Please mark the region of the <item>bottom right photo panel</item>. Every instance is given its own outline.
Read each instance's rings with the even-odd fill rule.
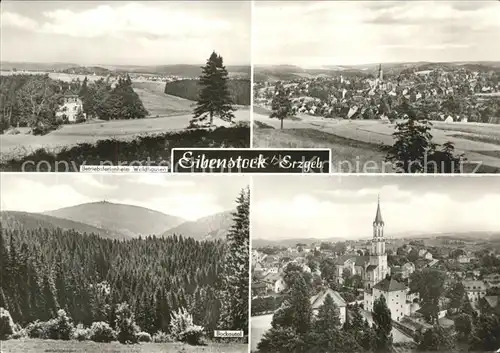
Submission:
[[[262,176],[253,176],[251,224],[252,251],[251,262],[251,351],[263,353],[290,352],[392,352],[403,353],[436,351],[447,352],[496,352],[500,346],[500,178],[495,176],[322,176]]]

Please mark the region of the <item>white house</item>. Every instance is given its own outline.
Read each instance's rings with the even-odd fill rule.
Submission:
[[[486,296],[486,292],[488,288],[488,284],[483,281],[475,280],[463,280],[462,283],[464,287],[467,294],[469,300],[473,305],[478,303],[480,299],[481,299]]]
[[[346,303],[339,293],[329,288],[321,290],[321,292],[311,298],[310,301],[314,315],[317,315],[319,309],[323,304],[327,295],[329,294],[339,309],[339,316],[341,324],[345,323],[346,317]]]
[[[56,113],[56,117],[66,117],[69,122],[76,122],[77,118],[77,115],[80,111],[83,112],[83,104],[80,98],[76,95],[67,95],[63,98],[64,100],[62,105],[61,105]]]
[[[391,312],[391,318],[395,321],[400,321],[405,316],[410,315],[412,301],[408,294],[409,289],[402,283],[392,278],[386,278],[373,287],[372,291],[365,292],[363,302],[365,310],[373,312],[374,301],[384,295],[387,305]]]

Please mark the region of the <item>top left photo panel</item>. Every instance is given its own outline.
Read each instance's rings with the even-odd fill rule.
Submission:
[[[251,52],[251,1],[245,1],[20,1],[1,1],[1,33],[0,118],[0,172],[79,172],[82,166],[150,166],[170,168],[171,148],[250,148]]]

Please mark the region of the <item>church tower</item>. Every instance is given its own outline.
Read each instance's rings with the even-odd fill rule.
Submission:
[[[389,271],[387,263],[386,245],[384,235],[384,226],[385,224],[382,218],[380,203],[380,196],[377,203],[377,208],[375,218],[373,222],[373,236],[371,245],[370,258],[369,262],[370,264],[369,269],[371,273],[369,274],[370,280],[370,288],[385,278]]]
[[[381,65],[382,64],[379,64],[378,75],[378,79],[381,81],[383,81],[383,71]]]

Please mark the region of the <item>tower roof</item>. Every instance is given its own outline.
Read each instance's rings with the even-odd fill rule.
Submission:
[[[375,218],[374,223],[377,224],[384,224],[381,213],[380,202],[380,196],[379,196],[377,205],[377,209]]]

